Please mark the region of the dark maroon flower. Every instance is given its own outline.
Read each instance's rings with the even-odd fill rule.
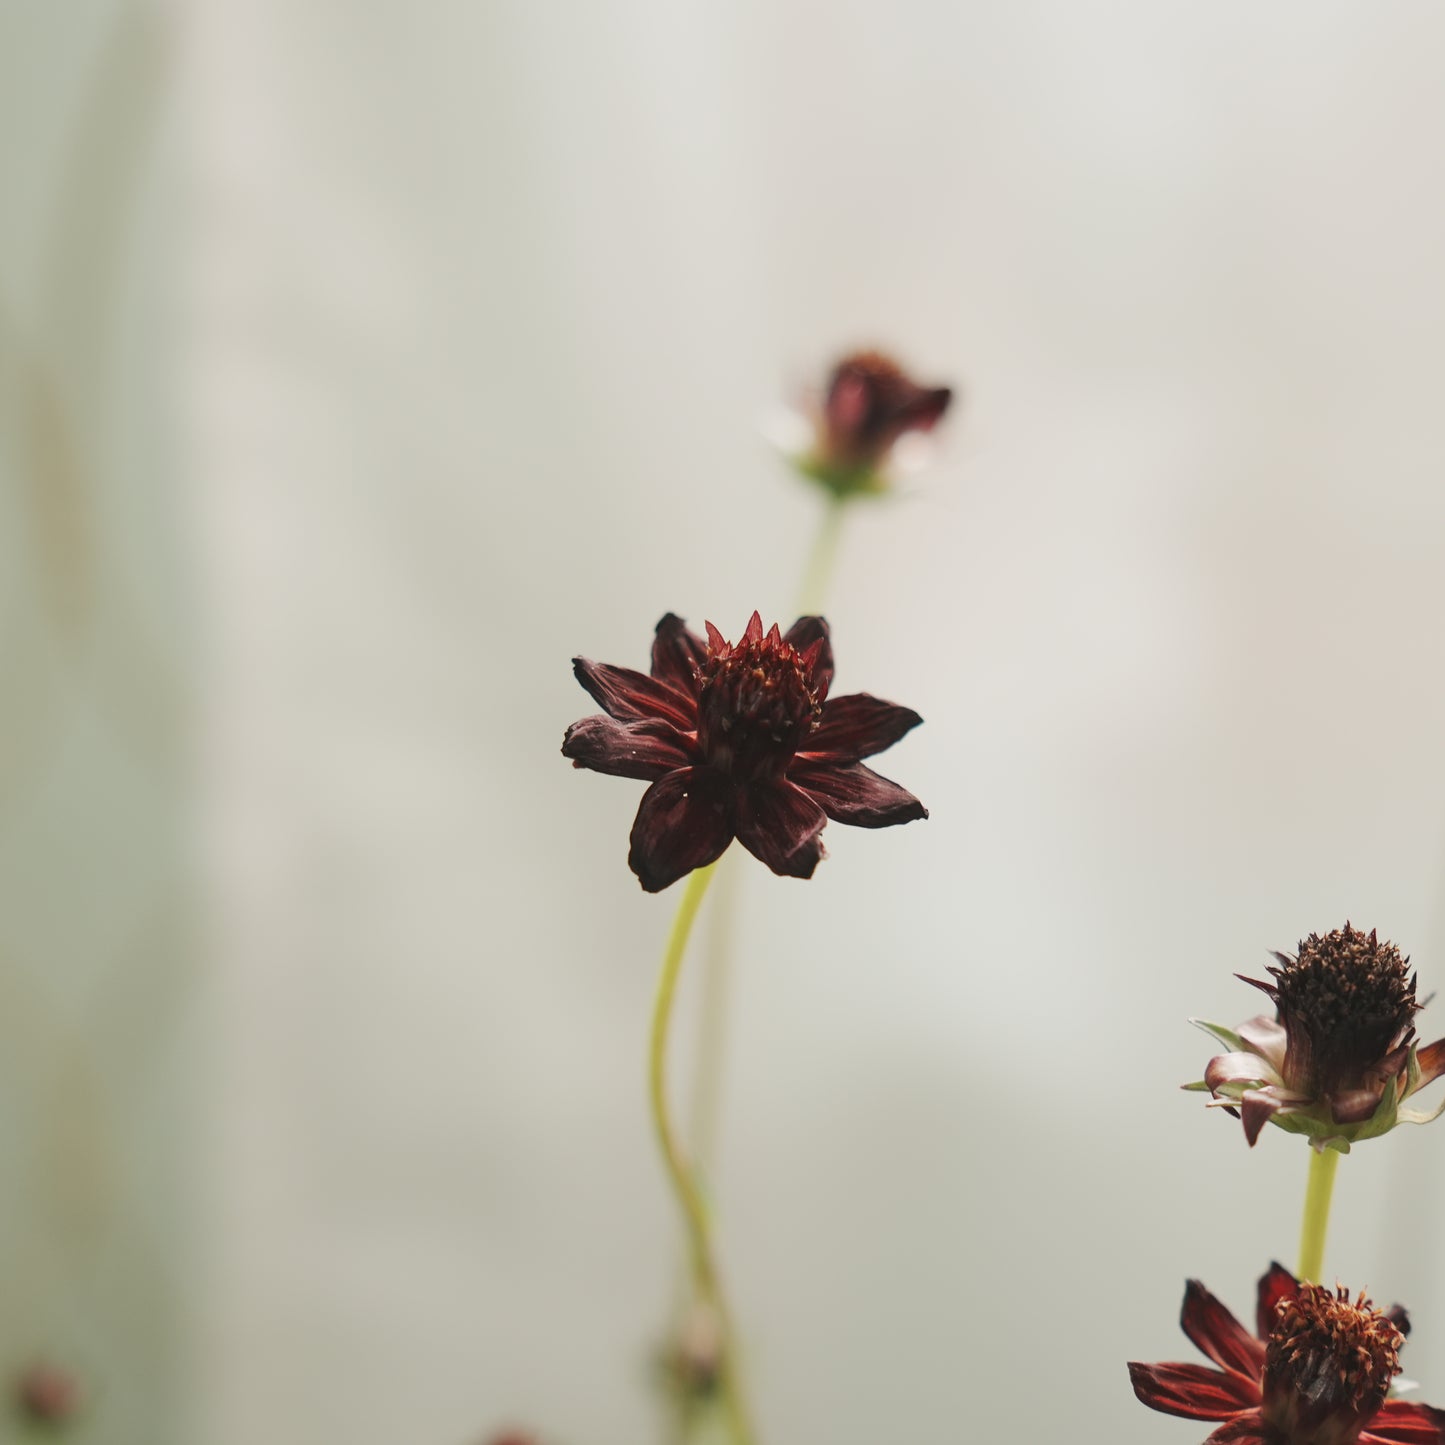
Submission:
[[[777,439],[803,472],[838,496],[885,492],[890,487],[890,465],[896,445],[907,435],[930,432],[948,411],[954,393],[948,387],[925,387],[912,380],[892,358],[871,349],[844,356],[832,369],[822,395],[809,401],[807,417],[792,417]]]
[[[1242,1116],[1247,1141],[1253,1146],[1266,1122],[1309,1137],[1318,1148],[1348,1149],[1350,1143],[1386,1132],[1400,1122],[1425,1123],[1438,1116],[1445,1103],[1433,1111],[1401,1108],[1403,1101],[1445,1073],[1445,1038],[1422,1048],[1416,1043],[1416,977],[1395,945],[1347,924],[1343,928],[1302,940],[1297,955],[1275,952],[1270,981],[1239,977],[1269,996],[1277,1016],[1256,1015],[1233,1030],[1195,1019],[1230,1051],[1210,1059],[1203,1081],[1185,1087],[1211,1091],[1212,1102]]]
[[[1221,1423],[1204,1445],[1445,1445],[1445,1411],[1388,1397],[1391,1382],[1399,1372],[1398,1351],[1410,1329],[1408,1315],[1398,1306],[1381,1313],[1361,1294],[1353,1301],[1342,1287],[1334,1291],[1299,1281],[1276,1262],[1259,1281],[1255,1335],[1250,1333],[1198,1280],[1188,1281],[1180,1321],[1185,1334],[1218,1368],[1189,1363],[1128,1364],[1132,1385],[1141,1403],[1166,1414]]]
[[[576,767],[649,781],[632,830],[629,864],[647,891],[656,892],[720,857],[734,837],[778,875],[809,878],[824,853],[820,835],[827,820],[877,829],[928,816],[915,796],[866,767],[861,759],[889,748],[922,720],[915,712],[863,693],[829,699],[833,662],[827,623],[820,617],[803,617],[783,636],[776,624],[765,634],[755,611],[741,639],[732,645],[708,622],[706,641],[689,631],[681,618],[668,613],[657,626],[650,674],[574,658],[574,674],[605,713],[583,719],[568,728],[561,751]]]

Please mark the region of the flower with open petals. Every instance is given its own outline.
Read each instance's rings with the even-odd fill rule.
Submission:
[[[1389,1397],[1391,1383],[1399,1371],[1398,1351],[1410,1329],[1408,1315],[1398,1306],[1381,1313],[1361,1293],[1353,1302],[1344,1288],[1332,1290],[1299,1281],[1276,1262],[1258,1282],[1257,1334],[1252,1334],[1197,1280],[1187,1282],[1180,1324],[1186,1335],[1218,1368],[1191,1363],[1128,1364],[1137,1399],[1156,1411],[1220,1424],[1204,1445],[1445,1445],[1445,1411]]]
[[[1384,1133],[1400,1122],[1427,1123],[1445,1110],[1445,1101],[1432,1111],[1401,1108],[1402,1102],[1445,1072],[1445,1038],[1421,1048],[1415,1039],[1416,979],[1396,946],[1346,924],[1344,928],[1302,940],[1297,956],[1276,952],[1270,981],[1238,977],[1265,993],[1276,1006],[1276,1017],[1257,1015],[1233,1029],[1193,1019],[1229,1050],[1209,1060],[1203,1080],[1184,1087],[1211,1092],[1211,1106],[1221,1106],[1241,1117],[1248,1142],[1253,1146],[1267,1121],[1310,1138],[1315,1148],[1348,1151],[1351,1142]]]
[[[871,349],[844,356],[832,369],[822,396],[809,403],[807,416],[787,415],[787,425],[775,428],[777,440],[801,472],[840,498],[866,493],[878,494],[889,490],[895,452],[903,440],[931,432],[947,411],[954,395],[950,387],[926,387],[912,380],[892,358]]]
[[[778,875],[809,878],[824,853],[820,835],[828,819],[873,829],[927,817],[927,811],[915,796],[869,769],[861,760],[889,748],[922,720],[915,712],[862,693],[829,698],[833,661],[828,625],[821,617],[801,617],[785,635],[775,625],[765,634],[755,611],[740,641],[730,644],[710,622],[705,640],[689,631],[680,617],[668,613],[657,626],[650,674],[574,658],[574,675],[605,713],[582,719],[567,730],[561,752],[580,768],[649,781],[632,830],[629,864],[647,891],[656,892],[720,857],[734,837]]]

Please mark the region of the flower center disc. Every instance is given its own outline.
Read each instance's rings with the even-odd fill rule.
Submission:
[[[1278,1009],[1294,1043],[1297,1033],[1308,1037],[1312,1078],[1307,1083],[1325,1089],[1358,1085],[1362,1073],[1391,1051],[1409,1029],[1417,1008],[1414,980],[1397,946],[1349,926],[1304,940],[1295,959],[1284,956],[1284,966],[1276,971]]]
[[[734,646],[713,635],[701,670],[699,702],[699,742],[708,764],[739,779],[779,775],[821,716],[821,706],[802,653],[781,638],[776,623],[764,638],[745,638]]]
[[[1263,1414],[1291,1445],[1350,1445],[1385,1400],[1392,1377],[1399,1372],[1398,1351],[1404,1335],[1362,1294],[1352,1303],[1346,1289],[1332,1291],[1305,1282],[1296,1297],[1282,1303],[1268,1342],[1263,1381]]]

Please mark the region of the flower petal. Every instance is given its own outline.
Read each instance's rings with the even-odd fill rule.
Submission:
[[[1196,1347],[1218,1366],[1258,1382],[1264,1361],[1264,1347],[1199,1280],[1187,1281],[1180,1322],[1185,1334]]]
[[[834,661],[832,652],[829,625],[822,616],[804,616],[799,618],[784,636],[783,640],[799,651],[806,652],[812,647],[819,647],[812,667],[814,687],[821,699],[826,697],[834,674]]]
[[[1277,1020],[1267,1015],[1256,1015],[1238,1026],[1237,1033],[1246,1046],[1266,1059],[1282,1074],[1287,1044],[1286,1030]]]
[[[1420,1077],[1416,1089],[1423,1088],[1445,1072],[1445,1037],[1417,1050],[1416,1058],[1420,1073]]]
[[[1258,1282],[1257,1295],[1256,1329],[1260,1340],[1266,1340],[1275,1325],[1277,1307],[1282,1301],[1295,1298],[1299,1292],[1299,1284],[1294,1275],[1278,1262],[1273,1262]]]
[[[1248,1091],[1239,1099],[1242,1121],[1248,1144],[1253,1147],[1264,1127],[1280,1110],[1299,1099],[1267,1084],[1264,1088]]]
[[[690,693],[696,693],[696,675],[706,657],[706,642],[687,628],[683,619],[670,612],[658,622],[652,649],[651,676]]]
[[[813,797],[784,779],[771,782],[756,782],[733,792],[733,827],[740,842],[779,876],[809,878],[824,853],[819,836],[828,817]]]
[[[886,827],[928,817],[927,809],[914,795],[859,762],[842,764],[799,760],[789,771],[790,779],[813,796],[831,818],[841,823],[870,828]]]
[[[1138,1399],[1148,1407],[1166,1413],[1187,1418],[1220,1421],[1260,1404],[1259,1380],[1245,1380],[1240,1376],[1193,1363],[1146,1364],[1130,1362],[1128,1366],[1132,1385]]]
[[[1385,1402],[1368,1424],[1366,1432],[1359,1437],[1361,1445],[1372,1445],[1376,1442],[1385,1442],[1389,1445],[1445,1445],[1445,1411],[1423,1404],[1391,1399]]]
[[[1379,1106],[1385,1092],[1385,1086],[1383,1081],[1377,1086],[1337,1091],[1327,1097],[1332,1116],[1337,1124],[1360,1123],[1371,1118]]]
[[[804,750],[805,755],[828,754],[834,757],[856,760],[881,752],[894,744],[923,721],[916,712],[862,692],[832,699],[826,703],[820,724],[808,738]]]
[[[607,714],[621,721],[649,719],[665,719],[684,731],[696,730],[697,724],[695,699],[681,693],[669,684],[632,669],[593,662],[580,657],[573,659],[574,676]]]
[[[1273,1084],[1282,1086],[1283,1081],[1266,1060],[1253,1052],[1232,1052],[1213,1057],[1206,1067],[1204,1082],[1212,1092],[1216,1092],[1226,1083],[1257,1082],[1261,1084]]]
[[[1263,1422],[1262,1412],[1258,1410],[1249,1410],[1231,1419],[1207,1437],[1203,1445],[1269,1445],[1271,1438]]]
[[[678,732],[671,724],[649,720],[623,723],[601,714],[581,719],[567,728],[561,753],[573,761],[574,766],[612,775],[653,781],[674,770],[691,766],[696,760]]]
[[[707,769],[685,768],[671,772],[651,785],[643,796],[631,833],[629,865],[647,892],[659,892],[688,873],[714,861],[726,849],[733,835],[727,816],[727,784]]]

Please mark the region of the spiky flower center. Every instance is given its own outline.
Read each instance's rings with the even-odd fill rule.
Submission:
[[[1398,1351],[1405,1337],[1361,1292],[1353,1303],[1343,1286],[1334,1291],[1304,1282],[1295,1297],[1281,1302],[1267,1345],[1263,1379],[1263,1412],[1290,1445],[1349,1445],[1385,1401],[1391,1380],[1399,1371]]]
[[[1416,982],[1397,946],[1348,925],[1322,936],[1314,933],[1301,942],[1297,956],[1279,955],[1282,967],[1269,969],[1276,981],[1274,992],[1281,1021],[1288,1031],[1291,1050],[1308,1077],[1296,1081],[1312,1092],[1359,1086],[1365,1072],[1377,1064],[1412,1032],[1411,1022],[1419,1007],[1415,999]]]
[[[710,642],[700,673],[699,714],[699,743],[709,764],[739,779],[779,775],[821,718],[822,705],[807,656],[782,639],[775,624],[765,636],[745,637],[735,645],[716,637]]]

